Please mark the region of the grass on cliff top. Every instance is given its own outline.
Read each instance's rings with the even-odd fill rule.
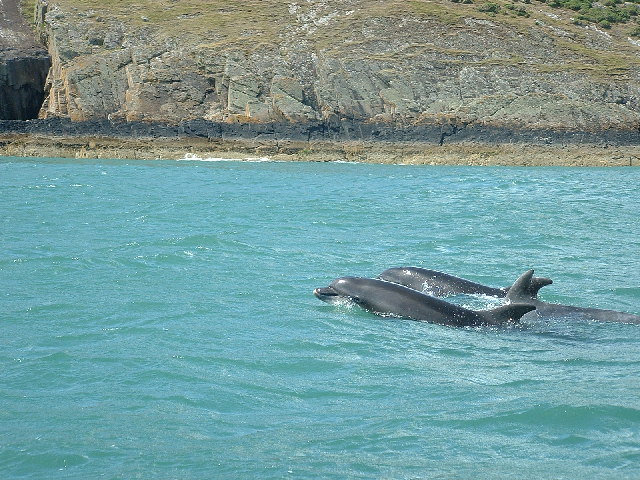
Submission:
[[[247,30],[254,35],[274,36],[280,28],[278,24],[282,19],[286,19],[288,3],[274,0],[112,0],[107,3],[102,0],[49,0],[49,5],[58,4],[66,11],[77,12],[89,18],[120,21],[137,27],[148,26],[153,27],[166,36],[176,37],[200,35],[204,38],[211,36],[239,37]]]
[[[323,20],[322,15],[331,10],[346,12],[351,10],[355,13],[350,19],[378,17],[382,18],[399,15],[436,18],[444,24],[456,24],[469,17],[486,18],[495,22],[519,25],[524,28],[531,23],[526,20],[542,12],[551,13],[555,12],[563,17],[563,23],[580,25],[597,24],[602,28],[610,29],[614,24],[625,24],[627,34],[640,36],[640,0],[532,0],[354,0],[350,1],[328,0],[305,1],[261,0],[110,0],[49,0],[50,7],[57,4],[69,11],[84,12],[115,20],[121,20],[134,25],[153,25],[169,36],[190,35],[214,36],[218,38],[237,38],[245,32],[264,37],[265,42],[276,42],[283,30],[289,27],[299,27],[301,23],[306,22],[313,27],[315,23]],[[31,20],[34,6],[37,0],[20,0],[26,16]],[[341,22],[331,19],[332,26]],[[340,32],[336,32],[336,40],[340,39]]]
[[[579,24],[578,15],[587,15],[585,8],[605,11],[630,7],[631,3],[620,5],[621,0],[602,0],[597,5],[590,0],[329,0],[309,2],[302,0],[135,0],[49,0],[49,10],[58,4],[63,10],[97,22],[120,21],[136,28],[149,27],[164,36],[178,39],[188,37],[190,43],[215,49],[238,48],[252,50],[263,44],[278,45],[288,42],[293,44],[307,41],[316,49],[330,51],[343,58],[361,41],[365,51],[367,42],[392,38],[414,42],[415,37],[403,30],[401,21],[384,21],[390,18],[404,18],[433,19],[451,30],[446,35],[454,35],[457,28],[474,28],[465,26],[465,19],[474,18],[505,26],[510,30],[527,36],[534,30],[553,38],[558,49],[567,53],[568,61],[557,65],[537,65],[542,70],[587,72],[594,75],[621,75],[640,63],[636,47],[628,43],[629,30],[637,21],[630,8],[628,20],[632,25],[611,24],[607,32],[612,36],[611,47],[605,50],[587,46],[586,35],[597,35]],[[399,28],[384,34],[385,38],[370,38],[364,33],[376,22],[386,28]],[[36,0],[22,0],[26,12],[32,10]],[[521,62],[521,57],[515,55],[503,61],[512,64]],[[404,49],[407,56],[420,49]],[[388,55],[403,55],[395,51]]]

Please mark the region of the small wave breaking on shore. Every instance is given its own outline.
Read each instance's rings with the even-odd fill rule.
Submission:
[[[240,161],[256,163],[273,162],[277,161],[267,157],[252,157],[234,158],[212,157],[202,157],[196,154],[190,153],[186,153],[183,158],[177,160],[180,161],[191,161],[214,162],[231,162]]]

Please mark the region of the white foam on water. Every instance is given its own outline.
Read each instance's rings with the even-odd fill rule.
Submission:
[[[239,161],[248,162],[258,163],[265,162],[275,162],[268,157],[256,157],[234,158],[210,157],[202,157],[196,154],[190,153],[186,153],[184,157],[177,161],[191,161],[214,162],[235,162]]]

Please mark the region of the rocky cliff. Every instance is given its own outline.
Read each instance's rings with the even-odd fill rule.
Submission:
[[[26,24],[21,14],[16,0],[0,0],[0,120],[19,120],[32,119],[37,117],[44,98],[43,86],[51,63],[48,53],[43,46],[36,43],[34,32]]]
[[[37,0],[36,26],[53,59],[40,118],[64,117],[73,121],[146,122],[177,124],[192,121],[208,121],[217,124],[239,124],[384,125],[399,129],[445,127],[428,140],[440,142],[464,129],[571,132],[588,135],[611,131],[627,132],[637,141],[640,123],[640,43],[629,36],[627,26],[615,26],[606,30],[592,24],[579,25],[571,20],[576,13],[539,2],[517,5],[527,16],[518,14],[512,2],[496,3],[502,10],[442,0],[245,0],[233,3],[227,0],[137,0],[106,3],[95,0]]]

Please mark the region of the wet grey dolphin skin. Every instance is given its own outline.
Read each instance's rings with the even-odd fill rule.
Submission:
[[[409,319],[459,327],[489,325],[500,325],[516,322],[525,314],[536,308],[531,304],[520,305],[511,303],[491,310],[478,311],[470,310],[404,286],[382,280],[359,277],[342,277],[335,280],[327,287],[314,289],[314,296],[328,303],[352,302],[366,310],[379,315],[391,315]]]
[[[438,297],[462,294],[477,295],[485,295],[504,298],[511,287],[497,288],[491,287],[438,271],[417,267],[396,267],[385,270],[377,278],[387,281],[400,284]],[[552,279],[533,277],[529,285],[532,297],[536,298],[539,289],[552,283]]]
[[[555,317],[567,317],[580,319],[622,323],[640,324],[640,316],[616,311],[581,307],[568,305],[549,303],[539,300],[532,293],[533,289],[531,285],[533,277],[534,270],[528,270],[519,277],[509,290],[506,299],[512,303],[523,304],[521,303],[530,304],[536,307],[534,314],[540,318]]]

